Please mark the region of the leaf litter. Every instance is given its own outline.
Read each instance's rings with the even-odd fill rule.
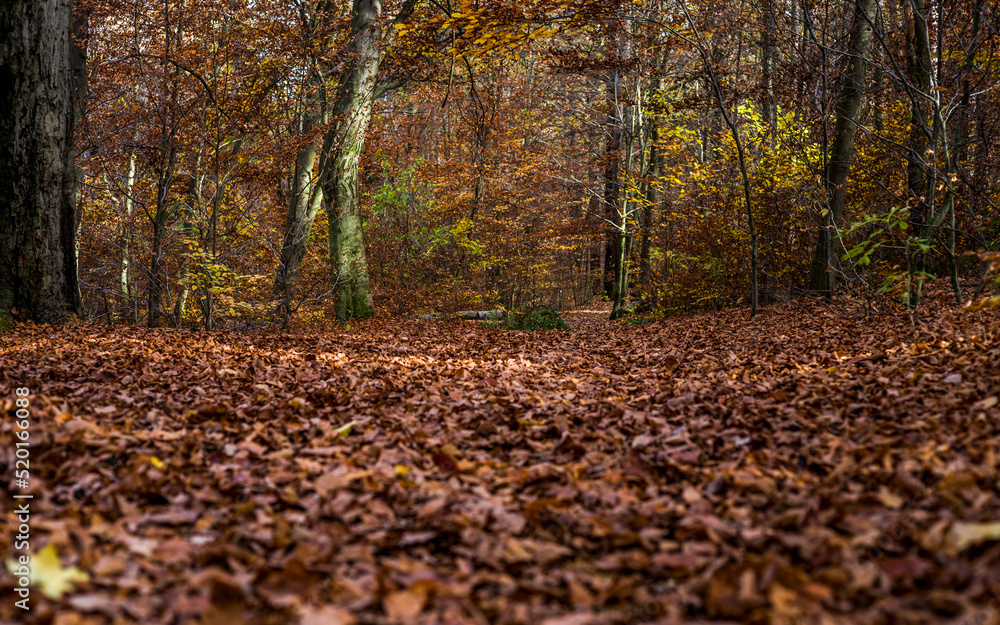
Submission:
[[[456,323],[377,318],[324,332],[217,334],[86,325],[71,329],[25,326],[0,339],[3,420],[0,465],[12,476],[14,387],[31,388],[32,541],[38,588],[29,613],[0,602],[0,620],[33,623],[517,623],[574,624],[724,622],[780,624],[1000,622],[1000,448],[1000,347],[996,312],[965,313],[931,303],[915,335],[905,314],[872,320],[804,301],[769,309],[752,321],[738,309],[635,326],[612,326],[587,313],[567,314],[573,331],[513,332]],[[13,537],[18,526],[8,508],[1,532]],[[0,593],[13,598],[14,577],[4,576]],[[4,562],[16,556],[12,543],[0,541]]]

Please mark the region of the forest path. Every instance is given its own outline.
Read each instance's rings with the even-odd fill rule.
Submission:
[[[599,330],[612,324],[609,318],[612,307],[612,302],[608,301],[595,301],[593,303],[566,311],[562,315],[565,321],[570,325],[571,329],[578,330]]]

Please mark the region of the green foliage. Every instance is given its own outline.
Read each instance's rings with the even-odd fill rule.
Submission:
[[[911,300],[914,289],[919,283],[929,280],[935,280],[934,276],[920,269],[913,261],[916,254],[925,255],[931,251],[931,246],[928,241],[910,232],[910,209],[906,207],[893,207],[886,215],[864,215],[861,220],[852,223],[839,234],[842,241],[857,233],[868,234],[846,252],[842,258],[846,261],[851,261],[856,270],[872,266],[874,252],[881,247],[896,247],[902,251],[907,263],[906,269],[897,266],[876,268],[877,273],[883,280],[878,289],[881,293],[898,294],[905,305],[914,304],[917,300]]]
[[[883,216],[871,215],[866,215],[859,221],[851,223],[840,235],[842,240],[857,232],[869,232],[866,237],[844,254],[843,260],[854,260],[855,266],[866,266],[871,264],[872,253],[886,243],[888,235],[895,231],[904,232],[908,230],[909,208],[893,207],[888,214]]]
[[[621,321],[619,325],[636,326],[641,326],[656,322],[656,319],[648,318],[626,318]]]
[[[481,322],[481,326],[513,330],[526,330],[530,331],[537,330],[568,329],[570,327],[561,316],[557,310],[546,307],[538,307],[538,308],[517,310],[510,312],[504,320],[492,322]]]

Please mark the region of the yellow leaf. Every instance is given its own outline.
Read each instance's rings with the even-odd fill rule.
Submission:
[[[155,456],[150,458],[150,462],[155,468],[159,469],[163,469],[166,465],[162,460]]]
[[[74,583],[90,581],[89,575],[74,566],[63,569],[53,544],[49,544],[30,559],[30,575],[31,585],[37,586],[43,594],[50,599],[57,600],[66,592],[73,590]],[[9,571],[14,575],[20,565],[13,560],[8,560],[6,564]]]
[[[353,427],[357,422],[352,420],[348,423],[333,431],[341,438],[345,438],[350,435]]]
[[[952,527],[948,536],[949,542],[956,546],[960,551],[972,546],[985,542],[991,541],[1000,540],[1000,522],[988,523],[969,523],[957,522]]]

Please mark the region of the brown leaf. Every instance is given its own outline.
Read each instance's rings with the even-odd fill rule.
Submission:
[[[425,602],[425,598],[420,594],[411,590],[393,592],[383,600],[383,607],[387,617],[391,622],[400,623],[406,623],[411,621],[417,617],[423,609]]]

